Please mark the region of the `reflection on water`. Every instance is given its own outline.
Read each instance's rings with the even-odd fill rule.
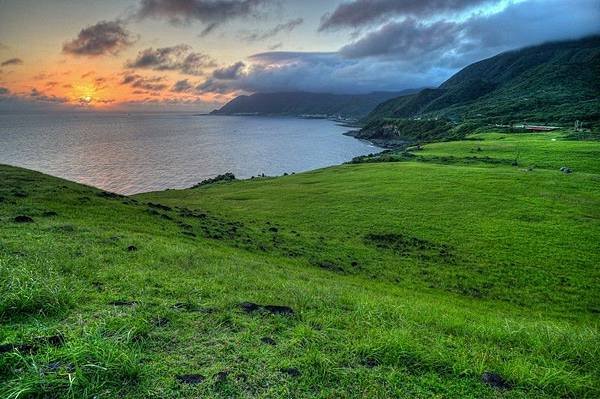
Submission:
[[[48,114],[0,114],[0,163],[24,167],[116,192],[126,194],[175,188],[189,187],[202,180],[229,171],[242,178],[260,174],[273,175],[310,170],[347,161],[353,157],[376,151],[376,147],[341,134],[348,129],[325,120],[308,120],[292,118],[197,116],[186,114],[70,114],[66,115]]]

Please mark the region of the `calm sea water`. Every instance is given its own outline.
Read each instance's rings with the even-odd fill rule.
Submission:
[[[202,180],[227,172],[233,172],[237,177],[244,178],[260,174],[273,175],[310,170],[344,162],[356,156],[374,152],[377,148],[367,143],[342,135],[348,129],[326,120],[311,120],[291,118],[196,116],[188,114],[48,114],[0,114],[0,163],[23,167],[123,194],[189,187]]]

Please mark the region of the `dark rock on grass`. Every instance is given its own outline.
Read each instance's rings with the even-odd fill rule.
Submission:
[[[29,216],[23,215],[19,215],[14,218],[14,222],[17,223],[32,223],[35,221]]]
[[[138,250],[137,246],[131,245],[127,247],[127,251],[130,252],[134,252]]]
[[[296,378],[301,376],[301,372],[296,368],[283,368],[279,370],[282,372],[292,377]]]
[[[0,345],[0,354],[7,353],[14,351],[19,351],[17,352],[32,354],[36,352],[37,351],[37,347],[31,344],[23,344],[8,343]]]
[[[362,360],[362,364],[368,368],[373,368],[379,366],[380,364],[379,360],[375,358],[371,357],[367,357]]]
[[[262,308],[262,306],[254,303],[248,302],[244,302],[239,305],[242,310],[247,313],[252,313],[258,311]]]
[[[490,372],[485,372],[482,376],[482,382],[496,389],[500,389],[502,390],[509,389],[513,386],[500,375],[496,373]]]
[[[562,167],[561,166],[560,171],[566,174],[570,174],[572,173],[572,169],[571,169],[567,167]]]
[[[187,384],[198,384],[202,383],[205,379],[205,377],[199,374],[187,374],[185,375],[180,375],[176,376],[176,378],[180,383]]]
[[[57,212],[53,211],[47,211],[42,214],[43,217],[53,217],[58,216]]]
[[[254,303],[248,302],[244,302],[239,305],[242,310],[247,313],[252,313],[260,311],[264,311],[273,314],[290,316],[294,314],[294,312],[292,308],[286,306],[274,305],[261,305]]]
[[[293,315],[294,313],[293,309],[289,307],[285,306],[273,305],[265,305],[264,308],[267,311],[273,314],[288,315]]]
[[[122,300],[117,300],[109,302],[110,305],[117,306],[133,306],[137,304],[137,302],[136,301]]]
[[[277,345],[276,341],[269,337],[262,337],[261,340],[262,343],[269,345],[275,346]]]
[[[226,370],[224,371],[218,372],[214,377],[216,383],[220,383],[225,381],[229,375],[230,373],[230,372]]]

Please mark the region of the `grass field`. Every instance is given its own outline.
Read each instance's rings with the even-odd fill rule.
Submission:
[[[0,398],[42,397],[101,398],[292,397],[542,398],[549,397],[596,398],[600,390],[600,141],[565,141],[561,133],[511,135],[491,133],[474,136],[465,141],[431,144],[413,153],[412,161],[344,165],[290,176],[209,185],[199,188],[122,197],[18,168],[0,165]],[[481,380],[485,371],[501,378],[494,383]],[[574,170],[570,175],[558,171],[563,165]]]

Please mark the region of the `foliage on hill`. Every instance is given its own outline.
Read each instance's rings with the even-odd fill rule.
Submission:
[[[239,96],[228,103],[218,110],[213,111],[212,114],[219,115],[253,114],[264,115],[279,115],[290,116],[313,115],[339,116],[347,118],[361,118],[367,116],[379,103],[403,94],[414,92],[414,89],[400,93],[394,92],[377,92],[369,94],[345,95],[322,93],[294,92],[266,93],[258,93],[247,96]]]

